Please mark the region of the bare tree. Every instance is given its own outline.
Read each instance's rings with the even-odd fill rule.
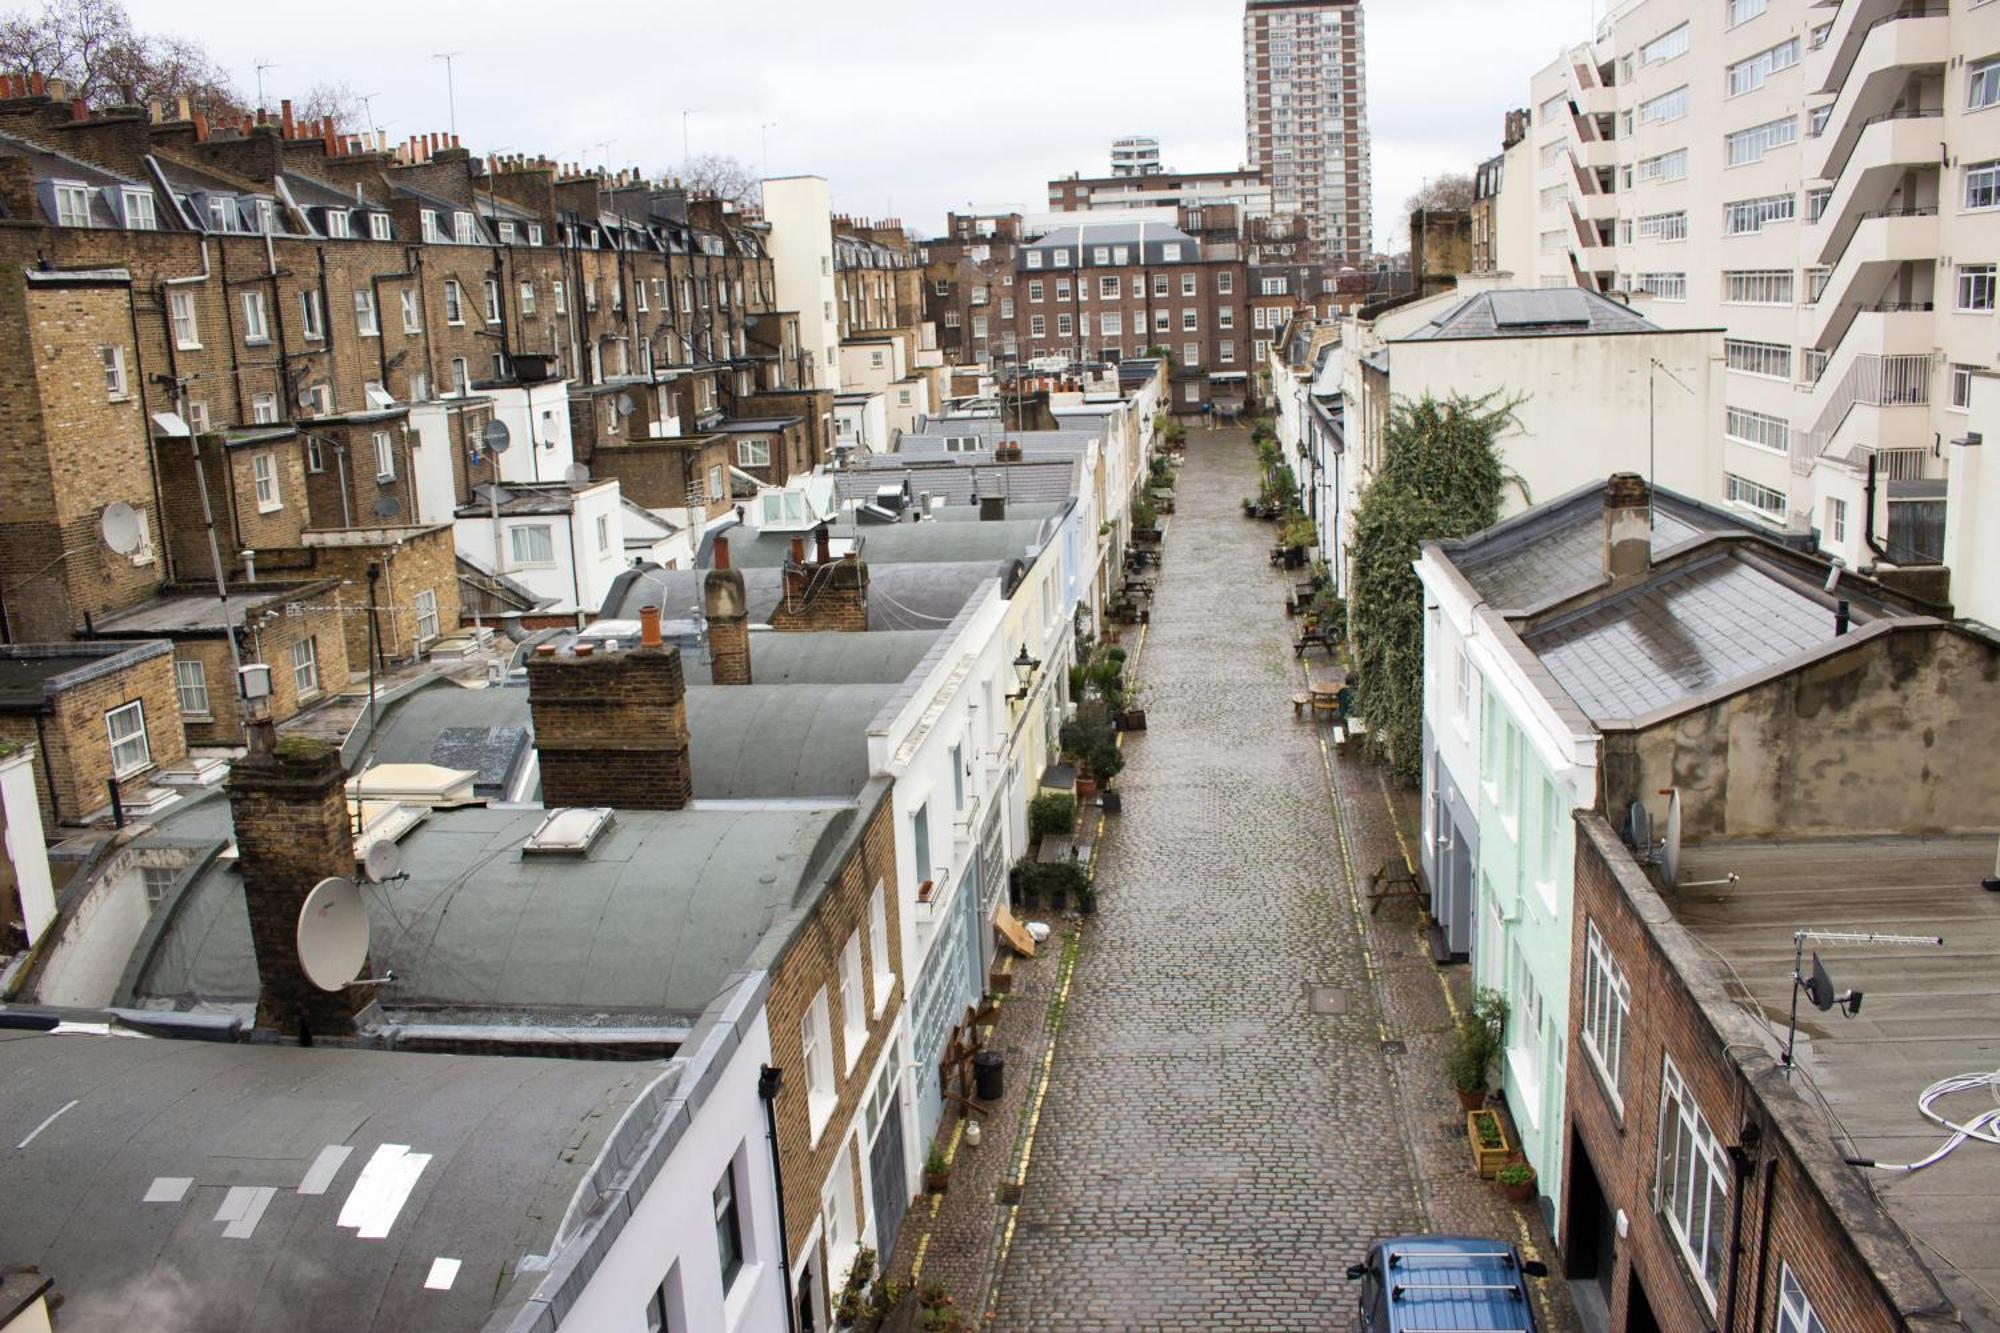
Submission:
[[[346,81],[317,83],[310,88],[295,109],[297,119],[305,123],[316,123],[324,118],[331,119],[336,133],[359,133],[374,128],[366,124],[366,107],[361,97]]]
[[[1427,181],[1422,188],[1407,199],[1403,208],[1406,214],[1424,210],[1469,210],[1474,198],[1474,181],[1468,173],[1448,173]]]
[[[716,154],[702,154],[692,158],[681,168],[680,179],[692,197],[709,197],[727,200],[740,205],[755,204],[758,190],[758,180],[748,167],[732,156]]]
[[[93,104],[162,102],[170,105],[185,95],[195,110],[211,115],[240,114],[243,108],[224,71],[198,42],[178,36],[149,36],[136,32],[120,0],[44,0],[40,11],[18,11],[0,19],[0,68],[35,73],[67,83],[71,94]]]

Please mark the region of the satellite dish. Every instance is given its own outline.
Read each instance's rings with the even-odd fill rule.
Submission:
[[[1822,1011],[1830,1011],[1838,1001],[1831,977],[1815,951],[1813,955],[1811,973],[1804,983],[1808,997],[1816,1008]]]
[[[505,422],[494,418],[484,427],[481,438],[485,449],[495,454],[503,454],[511,445],[511,432]]]
[[[636,404],[630,392],[621,392],[615,401],[617,413],[621,417],[630,417],[636,410]]]
[[[339,991],[353,981],[366,962],[369,937],[366,909],[357,885],[350,878],[336,877],[321,880],[308,895],[299,913],[296,942],[300,965],[313,985],[325,991]]]
[[[365,875],[370,883],[379,884],[395,878],[401,870],[401,856],[399,846],[392,841],[378,840],[370,845],[364,857],[363,866]]]
[[[375,501],[374,512],[377,517],[386,519],[395,517],[401,510],[401,502],[396,496],[384,496]]]
[[[1627,843],[1643,859],[1650,859],[1652,848],[1652,819],[1642,802],[1635,800],[1628,807],[1625,834]]]
[[[315,406],[317,399],[314,387],[310,385],[301,385],[297,396],[300,407],[310,410]]]
[[[1677,884],[1680,849],[1682,815],[1678,788],[1667,790],[1669,801],[1665,832],[1660,855],[1664,885],[1670,888]]]
[[[117,501],[105,506],[100,519],[100,535],[105,545],[118,555],[129,555],[140,548],[144,538],[144,522],[138,510],[128,503]]]
[[[590,469],[584,464],[580,463],[572,463],[566,470],[566,483],[573,490],[580,489],[588,485],[591,479]]]

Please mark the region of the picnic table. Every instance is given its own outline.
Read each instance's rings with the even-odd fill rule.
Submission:
[[[1321,648],[1331,657],[1337,655],[1340,643],[1340,636],[1337,632],[1321,626],[1315,626],[1303,630],[1294,641],[1295,659],[1303,659],[1307,650],[1315,645]]]

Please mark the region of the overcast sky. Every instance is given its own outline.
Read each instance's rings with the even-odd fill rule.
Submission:
[[[899,0],[835,6],[798,0],[604,7],[489,0],[475,8],[362,0],[336,10],[289,11],[263,0],[127,0],[136,27],[183,32],[202,41],[252,96],[262,61],[267,105],[329,80],[373,96],[373,120],[395,139],[449,128],[444,64],[431,55],[454,50],[458,133],[467,147],[670,173],[682,158],[683,109],[692,153],[731,153],[762,175],[766,136],[771,174],[824,174],[838,211],[899,218],[926,235],[941,229],[947,209],[1046,208],[1046,180],[1072,172],[1106,173],[1110,139],[1122,133],[1156,134],[1168,166],[1182,170],[1229,169],[1242,161],[1241,5],[1230,0],[1150,0],[1137,6],[1095,0],[1013,9]],[[1378,247],[1405,249],[1404,226],[1388,224],[1424,177],[1471,167],[1497,150],[1503,111],[1526,102],[1529,75],[1589,29],[1589,0],[1372,0],[1365,11]]]

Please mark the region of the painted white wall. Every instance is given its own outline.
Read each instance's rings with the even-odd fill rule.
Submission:
[[[424,524],[453,522],[457,505],[457,495],[452,460],[448,409],[444,403],[435,400],[411,405],[409,419],[418,510],[417,521]]]
[[[1951,597],[1957,614],[2000,628],[2000,377],[1989,372],[1974,376],[1969,412],[1956,438],[1964,438],[1966,429],[1982,435],[1979,446],[1946,445],[1950,458],[1945,557],[1951,569]]]
[[[34,747],[26,746],[0,760],[0,825],[4,830],[4,849],[12,873],[13,887],[30,946],[37,942],[57,912],[34,776]]]
[[[903,339],[895,337],[843,342],[840,348],[841,383],[844,391],[873,391],[885,389],[888,385],[908,374]]]
[[[769,246],[775,279],[777,308],[798,313],[800,345],[813,356],[816,388],[842,388],[835,281],[833,275],[830,194],[827,182],[816,175],[767,179],[762,182],[763,212],[770,225]]]
[[[572,445],[568,381],[559,380],[539,385],[485,389],[480,394],[491,399],[493,418],[507,425],[511,434],[510,448],[500,456],[499,474],[503,483],[563,482],[575,458]]]
[[[836,443],[873,451],[887,451],[889,441],[887,405],[884,396],[878,391],[861,400],[836,403],[834,410]]]
[[[783,1327],[785,1318],[783,1259],[764,1110],[757,1094],[758,1074],[771,1057],[768,1025],[760,1009],[625,1226],[560,1327],[580,1333],[645,1333],[648,1304],[664,1282],[669,1287],[669,1328],[756,1332]],[[714,1189],[733,1162],[746,1261],[727,1294],[723,1292],[716,1228],[711,1205]]]
[[[593,615],[602,604],[611,582],[629,561],[624,550],[624,519],[618,481],[607,479],[571,493],[571,510],[567,513],[500,516],[497,557],[492,520],[484,515],[458,518],[453,528],[456,546],[485,567],[499,561],[498,572],[524,585],[538,596],[555,600],[548,612],[564,614],[579,610]],[[543,526],[550,528],[551,560],[524,564],[513,559],[513,528]],[[598,519],[605,519],[605,540],[600,541]]]

